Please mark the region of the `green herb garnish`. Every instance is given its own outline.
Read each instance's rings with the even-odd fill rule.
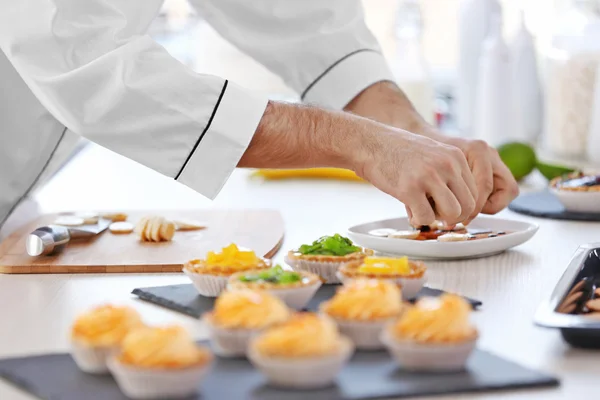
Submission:
[[[263,271],[252,273],[246,274],[239,277],[240,282],[265,282],[279,284],[287,284],[294,283],[299,281],[303,278],[299,273],[291,271],[287,271],[283,269],[280,265],[277,265],[272,268]]]
[[[351,240],[338,234],[331,236],[323,236],[309,245],[305,244],[300,247],[298,251],[304,255],[322,255],[345,256],[345,255],[361,251],[360,247],[354,245]]]

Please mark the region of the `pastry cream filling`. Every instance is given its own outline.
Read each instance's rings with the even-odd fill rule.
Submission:
[[[79,316],[75,321],[71,333],[72,339],[91,346],[112,346],[119,345],[125,336],[133,329],[139,328],[143,326],[140,316],[133,308],[120,306],[104,305],[95,308],[88,312]]]
[[[239,329],[261,329],[279,323],[286,321],[290,315],[290,311],[280,299],[266,292],[245,289],[237,290],[223,292],[216,300],[214,309],[211,315],[212,322],[217,325],[224,328]]]
[[[334,297],[325,304],[323,310],[328,314],[334,317],[351,320],[366,321],[395,317],[399,315],[402,308],[401,296],[401,292],[397,285],[388,281],[384,281],[371,279],[360,279],[354,280],[340,288]]]
[[[177,326],[154,328],[144,328],[136,330],[127,335],[123,341],[119,359],[122,363],[137,367],[148,368],[181,368],[204,364],[211,360],[211,354],[205,349],[196,345],[186,330]]]
[[[469,320],[471,307],[465,300],[458,296],[449,294],[445,294],[439,298],[423,298],[413,307],[407,310],[396,324],[392,328],[393,334],[400,339],[405,339],[426,343],[454,343],[475,338],[478,333]]]
[[[410,263],[409,262],[408,257],[396,258],[372,257],[368,257],[363,260],[363,264],[358,268],[358,272],[373,274],[395,274],[402,275],[411,273]]]
[[[341,338],[334,322],[328,318],[312,313],[298,313],[285,323],[269,329],[258,337],[254,343],[256,351],[264,356],[288,358],[300,358],[326,356],[338,353],[341,347]]]

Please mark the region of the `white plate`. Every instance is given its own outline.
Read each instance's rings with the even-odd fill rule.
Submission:
[[[585,213],[600,213],[600,192],[584,192],[561,190],[555,188],[551,188],[551,192],[556,196],[563,205],[567,211]]]
[[[462,259],[489,256],[499,253],[528,241],[538,230],[538,225],[525,222],[489,217],[477,217],[468,227],[472,229],[487,229],[495,231],[510,231],[511,233],[496,237],[460,242],[419,241],[404,239],[397,239],[368,235],[369,231],[382,228],[391,228],[401,230],[411,229],[407,217],[402,218],[390,219],[361,224],[349,228],[348,233],[349,237],[358,244],[382,254],[408,256],[414,259]]]

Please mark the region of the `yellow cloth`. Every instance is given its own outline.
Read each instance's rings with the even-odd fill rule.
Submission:
[[[358,177],[354,172],[349,170],[336,168],[311,168],[307,169],[258,169],[253,175],[262,177],[269,180],[300,179],[329,179],[351,181],[365,182],[362,178]]]

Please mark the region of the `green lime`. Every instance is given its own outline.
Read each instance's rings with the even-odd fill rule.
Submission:
[[[536,166],[536,155],[534,149],[528,144],[517,142],[512,142],[501,145],[497,149],[502,160],[507,166],[517,181],[521,180],[532,172]]]
[[[575,171],[575,169],[563,166],[557,165],[553,165],[541,162],[537,162],[537,168],[543,176],[550,180]]]

